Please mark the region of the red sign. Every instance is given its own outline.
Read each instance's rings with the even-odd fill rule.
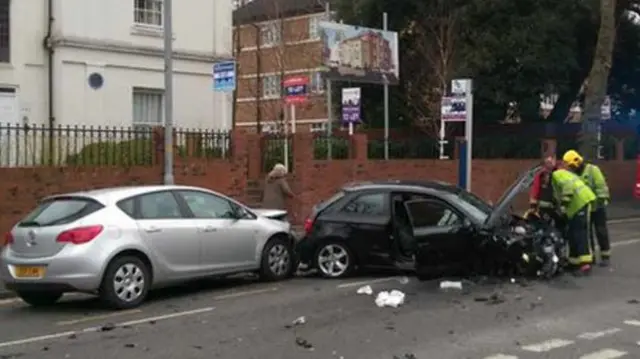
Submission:
[[[308,85],[309,81],[308,77],[304,76],[295,76],[284,79],[283,85],[285,92],[285,102],[288,104],[297,104],[306,102],[308,97]]]

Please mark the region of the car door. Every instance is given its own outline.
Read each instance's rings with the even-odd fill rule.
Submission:
[[[348,226],[346,236],[349,242],[349,246],[355,251],[362,265],[381,266],[391,264],[389,240],[390,235],[389,228],[390,217],[389,202],[389,192],[365,192],[347,203],[336,213],[331,215],[341,218],[342,220],[347,219]]]
[[[256,267],[258,259],[257,248],[257,221],[256,217],[237,218],[237,205],[227,199],[208,192],[193,190],[184,190],[175,192],[185,204],[189,211],[198,230],[201,241],[200,259],[204,270],[214,272],[223,272],[239,270]]]
[[[147,245],[154,252],[155,256],[162,267],[162,271],[166,273],[167,278],[172,279],[188,277],[197,273],[199,269],[200,238],[193,224],[171,191],[159,191],[142,195],[134,198],[136,208],[134,212],[139,230]]]
[[[416,242],[416,251],[415,255],[416,269],[420,272],[424,270],[445,270],[463,268],[468,265],[467,260],[471,250],[467,221],[462,214],[443,201],[436,199],[417,199],[404,202],[407,211],[413,232],[413,236]]]

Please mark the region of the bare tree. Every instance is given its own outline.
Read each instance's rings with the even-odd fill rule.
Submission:
[[[601,107],[606,97],[608,83],[608,79],[611,67],[616,35],[616,8],[617,0],[600,0],[600,24],[592,67],[588,76],[583,86],[585,95],[584,113],[584,117],[582,121],[582,129],[580,145],[580,151],[586,158],[595,159],[597,155],[597,142],[596,135],[597,127],[600,123]]]

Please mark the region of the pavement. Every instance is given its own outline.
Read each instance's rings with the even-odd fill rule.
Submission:
[[[592,276],[579,278],[568,275],[546,282],[464,282],[465,290],[440,291],[438,281],[420,282],[412,278],[389,274],[365,275],[343,280],[326,280],[310,277],[275,283],[260,283],[249,277],[204,282],[157,292],[139,309],[116,312],[104,310],[95,298],[71,295],[50,309],[34,309],[15,299],[0,300],[0,359],[35,358],[41,359],[90,358],[153,359],[267,358],[290,359],[310,358],[425,359],[565,359],[570,358],[595,359],[640,358],[640,270],[637,259],[640,255],[640,221],[623,221],[611,224],[610,229],[614,245],[614,262],[611,268],[595,268]],[[398,289],[406,294],[406,302],[398,308],[379,308],[373,303],[377,291]],[[374,289],[374,296],[356,294],[357,289],[368,284]]]

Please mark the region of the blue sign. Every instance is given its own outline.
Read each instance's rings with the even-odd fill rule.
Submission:
[[[227,61],[223,62],[218,62],[213,65],[213,73],[214,83],[213,87],[214,91],[223,92],[230,92],[236,90],[236,65],[235,61]]]

